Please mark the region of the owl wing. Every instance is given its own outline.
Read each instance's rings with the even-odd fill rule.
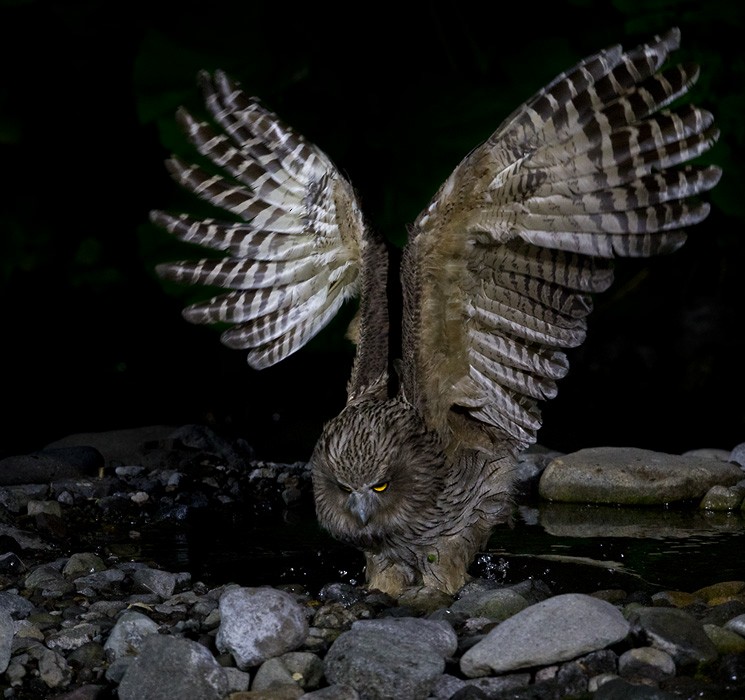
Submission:
[[[686,240],[681,228],[704,220],[710,208],[694,197],[717,184],[720,169],[686,164],[711,146],[717,136],[711,114],[689,105],[670,111],[663,108],[687,91],[699,74],[697,66],[682,65],[660,70],[669,52],[678,47],[680,33],[675,29],[627,53],[618,45],[593,55],[558,77],[509,116],[496,132],[459,164],[415,222],[402,258],[403,307],[403,390],[434,430],[473,447],[485,439],[510,441],[520,449],[534,442],[541,423],[538,402],[552,398],[569,365],[564,351],[583,343],[592,294],[606,290],[612,281],[611,259],[617,256],[646,256],[675,250]]]
[[[198,219],[154,210],[150,219],[181,240],[228,253],[227,257],[159,264],[157,271],[161,277],[183,283],[222,287],[231,291],[184,309],[183,316],[192,323],[231,323],[220,339],[228,347],[248,350],[248,363],[258,370],[275,364],[300,348],[331,320],[345,300],[358,294],[365,281],[361,274],[362,260],[385,254],[367,231],[352,187],[323,152],[292,130],[254,99],[248,97],[221,71],[213,75],[199,74],[207,108],[218,129],[206,121],[198,121],[182,108],[176,115],[190,141],[208,161],[209,171],[173,156],[166,164],[175,181],[222,211],[224,219]]]

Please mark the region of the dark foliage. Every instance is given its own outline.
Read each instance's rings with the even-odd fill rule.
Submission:
[[[743,8],[735,2],[580,0],[512,6],[508,17],[499,3],[424,5],[409,13],[375,4],[338,10],[239,2],[155,2],[117,6],[102,1],[5,1],[0,8],[0,151],[5,181],[0,212],[0,276],[5,310],[0,350],[4,392],[0,396],[0,455],[32,450],[68,433],[159,423],[205,422],[245,437],[267,460],[305,459],[322,425],[342,406],[351,352],[343,336],[348,313],[283,365],[258,373],[249,369],[240,353],[221,347],[213,329],[189,327],[178,311],[196,292],[162,285],[152,273],[155,263],[181,256],[185,250],[146,222],[150,208],[199,211],[200,205],[170,182],[162,163],[168,151],[187,152],[172,115],[179,103],[200,111],[195,75],[199,68],[223,68],[329,154],[358,188],[371,223],[400,245],[406,228],[458,161],[524,99],[579,58],[618,40],[630,45],[674,24],[682,29],[681,59],[702,63],[702,76],[691,97],[715,113],[723,136],[707,158],[725,168],[723,180],[710,197],[712,216],[693,231],[685,248],[670,258],[618,265],[617,284],[597,301],[588,342],[571,356],[573,368],[545,413],[541,442],[564,451],[597,444],[623,444],[675,451],[707,445],[729,448],[745,439],[745,368],[741,324],[745,317],[744,164],[745,58],[742,49]]]

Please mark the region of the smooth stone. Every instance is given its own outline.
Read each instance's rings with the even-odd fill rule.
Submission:
[[[280,685],[289,685],[300,689],[299,685],[294,679],[292,674],[279,658],[275,657],[266,660],[259,666],[254,676],[251,686],[251,691],[262,691]]]
[[[220,597],[219,606],[221,619],[216,639],[217,648],[222,652],[231,652],[239,669],[246,670],[262,663],[268,659],[296,649],[306,640],[309,628],[304,608],[288,593],[267,587],[250,588],[235,586],[225,590]]]
[[[704,510],[721,511],[730,511],[738,509],[743,503],[743,490],[735,486],[714,485],[706,493],[699,504],[699,508]]]
[[[458,639],[451,625],[447,622],[408,617],[400,618],[381,618],[355,621],[352,625],[352,630],[365,631],[376,631],[382,634],[416,643],[429,645],[438,654],[444,658],[452,656],[457,651]]]
[[[453,603],[449,608],[454,612],[464,612],[470,617],[486,617],[496,621],[502,621],[512,616],[518,612],[528,607],[530,603],[521,595],[509,588],[503,588],[464,596]]]
[[[649,505],[700,499],[715,484],[730,486],[743,479],[743,470],[736,465],[713,459],[669,454],[636,448],[597,447],[580,450],[554,459],[542,474],[539,486],[540,497],[551,501],[611,504]]]
[[[636,647],[628,650],[619,657],[618,664],[619,675],[626,677],[641,677],[659,681],[674,676],[676,672],[675,662],[669,654],[653,647]]]
[[[711,605],[713,600],[730,598],[736,596],[745,592],[745,581],[735,580],[730,581],[724,581],[700,588],[693,592],[693,595],[705,601]]]
[[[712,624],[704,624],[703,627],[705,632],[716,648],[719,654],[745,654],[745,639],[734,631],[725,627]]]
[[[685,611],[674,608],[662,608],[640,607],[631,612],[630,619],[634,634],[648,640],[651,645],[668,653],[674,660],[677,666],[683,667],[711,661],[717,657],[717,649],[707,635],[702,624]]]
[[[556,596],[530,606],[498,625],[487,636],[464,653],[460,663],[461,670],[467,677],[474,677],[565,661],[587,653],[601,649],[620,641],[628,635],[630,625],[617,608],[608,602],[583,594],[566,594]]]
[[[118,689],[119,700],[205,700],[224,700],[228,690],[228,681],[224,671],[207,648],[197,642],[183,638],[159,634],[154,634],[146,638],[140,652],[127,667]]]
[[[737,464],[744,468],[745,468],[745,442],[743,442],[734,447],[730,453],[729,457],[729,461]]]
[[[725,628],[729,629],[735,632],[744,637],[745,637],[745,614],[742,614],[735,617],[730,620],[725,624]]]
[[[326,678],[329,682],[353,687],[362,698],[405,698],[409,700],[424,700],[428,697],[436,681],[446,668],[442,652],[424,640],[418,641],[408,634],[397,635],[392,629],[377,625],[366,625],[361,622],[378,622],[371,620],[355,623],[351,630],[342,633],[331,645],[324,660],[324,670]]]

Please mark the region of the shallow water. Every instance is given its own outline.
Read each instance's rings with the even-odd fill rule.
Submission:
[[[624,508],[561,504],[544,504],[521,508],[512,527],[497,527],[484,554],[475,560],[471,573],[507,584],[530,578],[543,579],[556,593],[614,588],[693,590],[724,580],[745,580],[745,519],[741,513],[711,513],[689,508]],[[318,528],[311,508],[278,515],[269,516],[259,525],[235,512],[200,514],[183,523],[153,526],[142,533],[138,554],[150,558],[170,571],[190,571],[194,579],[214,585],[233,581],[247,586],[301,583],[313,590],[331,581],[364,582],[362,555],[336,542]]]

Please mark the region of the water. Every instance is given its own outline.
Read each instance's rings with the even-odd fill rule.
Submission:
[[[512,527],[497,527],[484,554],[476,559],[470,572],[508,584],[531,578],[543,579],[556,592],[586,592],[606,588],[690,591],[724,580],[745,580],[745,519],[742,512],[712,513],[690,508],[638,508],[561,504],[545,504],[521,508]],[[239,511],[198,513],[185,523],[156,524],[143,532],[140,554],[173,571],[190,571],[194,579],[213,585],[231,582],[249,586],[301,583],[313,590],[331,581],[364,582],[363,555],[331,539],[318,527],[311,507],[259,519],[242,517]]]

